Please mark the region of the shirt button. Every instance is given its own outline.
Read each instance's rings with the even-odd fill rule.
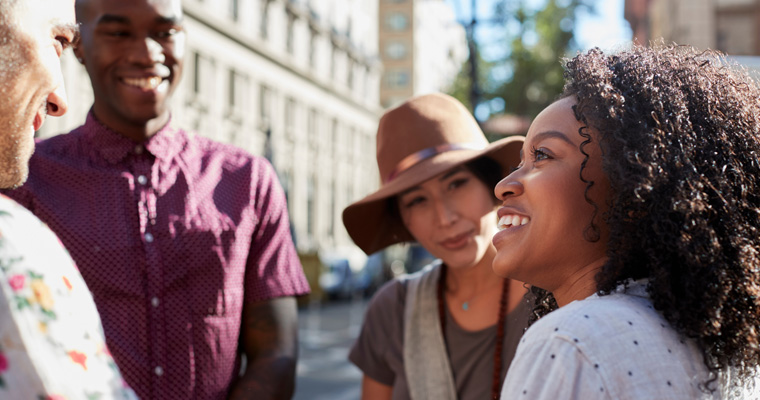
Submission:
[[[150,243],[153,242],[154,238],[152,234],[150,233],[146,233],[144,237],[146,242]]]
[[[146,185],[147,184],[147,180],[146,176],[142,175],[141,175],[137,177],[138,182],[142,185]]]
[[[135,154],[139,155],[143,153],[143,146],[139,145],[137,145],[134,149]]]
[[[162,367],[160,366],[156,366],[154,370],[154,373],[158,376],[162,376],[164,372]]]
[[[153,307],[158,307],[160,302],[158,298],[157,297],[153,297],[151,300],[151,303]]]

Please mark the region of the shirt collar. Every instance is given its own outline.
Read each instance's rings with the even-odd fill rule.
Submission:
[[[159,160],[168,160],[174,157],[184,146],[186,142],[186,136],[182,130],[172,127],[171,120],[153,136],[143,143],[137,143],[112,130],[97,119],[91,109],[83,126],[84,136],[88,146],[92,148],[95,153],[110,163],[117,164],[121,162],[130,154],[140,154],[144,149]]]

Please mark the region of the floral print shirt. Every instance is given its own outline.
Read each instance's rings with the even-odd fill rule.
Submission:
[[[21,206],[5,196],[0,195],[0,399],[45,400],[136,399],[134,393],[125,383],[106,347],[99,316],[90,293],[69,255],[52,232],[42,222]]]

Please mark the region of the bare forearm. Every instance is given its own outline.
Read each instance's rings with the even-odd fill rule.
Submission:
[[[291,399],[294,392],[298,349],[297,340],[297,315],[295,298],[287,297],[258,302],[248,303],[244,305],[241,333],[241,343],[248,362],[244,374],[233,386],[230,392],[229,400],[249,399],[280,400]]]
[[[281,356],[259,360],[247,366],[245,374],[234,385],[229,398],[231,400],[254,399],[271,400],[284,400],[292,398],[294,391],[296,371],[296,357]]]

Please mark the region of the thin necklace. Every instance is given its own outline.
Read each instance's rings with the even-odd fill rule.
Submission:
[[[509,288],[508,280],[504,278],[502,287],[498,317],[497,328],[497,335],[494,352],[494,363],[492,381],[491,400],[497,400],[500,398],[503,343],[505,334],[505,328],[506,306]],[[445,290],[445,281],[447,268],[445,264],[442,264],[441,271],[437,285],[437,293],[438,311],[442,334],[445,342],[446,338],[445,325],[446,327],[444,294]]]
[[[488,292],[486,291],[482,291],[477,294],[473,296],[469,299],[468,300],[463,302],[461,306],[462,310],[464,311],[468,311],[470,307],[470,303],[475,300],[482,296],[484,294]]]

